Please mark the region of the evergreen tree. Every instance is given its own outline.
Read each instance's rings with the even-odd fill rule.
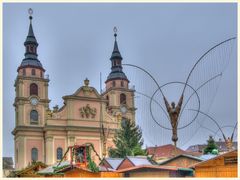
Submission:
[[[118,130],[117,131],[113,140],[114,143],[116,148],[110,148],[109,151],[109,156],[112,157],[119,158],[123,158],[127,156],[146,155],[146,151],[141,148],[143,144],[142,132],[138,125],[137,127],[135,124],[135,123],[129,120],[125,119],[123,119],[121,124],[121,128]]]
[[[210,153],[213,154],[211,153],[216,154],[216,149],[218,153],[218,147],[215,142],[212,136],[209,136],[209,138],[207,142],[207,146],[204,150],[204,154],[206,154]]]

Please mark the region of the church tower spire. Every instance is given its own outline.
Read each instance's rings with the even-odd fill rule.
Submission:
[[[106,91],[102,94],[104,98],[105,98],[107,102],[106,105],[106,109],[109,114],[115,117],[121,117],[135,121],[135,109],[136,111],[134,104],[134,94],[135,90],[130,88],[129,87],[129,81],[127,77],[123,71],[122,62],[123,59],[120,52],[118,47],[117,36],[117,29],[118,28],[114,27],[114,37],[115,39],[114,44],[113,51],[110,58],[111,62],[111,71],[107,78],[105,82],[106,86]]]
[[[24,43],[25,49],[25,57],[22,61],[21,65],[19,66],[18,71],[18,73],[20,69],[23,69],[27,67],[33,67],[39,69],[44,72],[46,72],[45,71],[42,66],[41,62],[38,60],[38,56],[37,51],[38,43],[34,34],[33,28],[32,25],[32,18],[33,20],[32,13],[33,15],[33,10],[30,8],[28,11],[29,15],[29,19],[30,21],[28,33],[27,37]]]
[[[41,63],[38,59],[37,51],[38,43],[36,39],[33,31],[32,22],[32,9],[28,10],[30,22],[27,37],[23,45],[26,47],[25,56],[17,70],[18,74],[15,80],[15,98],[14,102],[15,112],[15,127],[12,133],[14,135],[15,155],[15,169],[18,170],[23,168],[33,161],[38,161],[45,162],[45,157],[42,152],[46,153],[45,152],[45,141],[44,137],[43,128],[46,123],[46,119],[47,115],[46,111],[49,107],[48,89],[49,81],[48,77],[44,78],[44,70]]]
[[[120,53],[118,48],[117,39],[116,40],[117,36],[117,33],[116,35],[117,30],[115,26],[114,31],[114,36],[115,38],[114,47],[111,58],[109,59],[111,60],[118,59],[122,60],[122,57]]]
[[[123,59],[119,50],[117,40],[117,29],[118,28],[114,27],[114,36],[115,38],[113,51],[110,59],[112,63],[111,71],[105,83],[109,83],[107,82],[112,81],[114,86],[114,81],[117,80],[124,80],[128,83],[129,81],[127,77],[123,71],[122,70],[122,59]]]

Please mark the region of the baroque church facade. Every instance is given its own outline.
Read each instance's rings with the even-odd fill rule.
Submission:
[[[25,56],[17,70],[17,76],[14,84],[16,95],[14,103],[15,111],[15,127],[12,133],[14,135],[15,155],[15,166],[16,170],[22,169],[33,161],[40,161],[50,165],[54,164],[60,160],[68,147],[76,144],[81,145],[85,143],[92,143],[97,153],[102,157],[108,156],[108,148],[114,147],[113,141],[114,133],[118,129],[123,118],[135,121],[134,89],[129,88],[129,81],[122,69],[122,57],[119,51],[115,33],[115,39],[113,51],[111,57],[111,71],[105,82],[106,87],[104,92],[99,93],[95,88],[89,85],[89,80],[85,78],[83,86],[70,95],[63,96],[63,106],[59,108],[56,106],[51,110],[49,107],[50,100],[48,96],[49,78],[45,76],[45,70],[38,58],[37,50],[38,44],[33,31],[32,22],[32,15],[29,16],[30,22],[29,29],[27,37],[24,43],[25,49]],[[92,154],[93,160],[98,161],[96,155]]]

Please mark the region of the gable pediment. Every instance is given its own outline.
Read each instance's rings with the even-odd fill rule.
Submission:
[[[83,86],[79,88],[72,96],[79,97],[85,97],[96,98],[100,98],[100,95],[95,88],[87,86]]]

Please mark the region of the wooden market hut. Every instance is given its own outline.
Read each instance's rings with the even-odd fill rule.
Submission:
[[[195,164],[203,161],[204,160],[198,157],[186,154],[181,154],[179,155],[178,155],[174,157],[167,160],[163,161],[160,163],[159,164],[159,165],[172,166],[188,168],[188,167],[193,165]]]
[[[147,178],[158,177],[192,177],[193,175],[193,170],[189,168],[182,168],[171,166],[167,166],[149,165],[137,165],[139,166],[134,166],[127,168],[117,170],[116,172],[125,174],[124,175],[124,177],[143,177]]]
[[[12,171],[8,177],[40,177],[40,175],[36,173],[38,172],[38,171],[43,169],[47,167],[47,165],[41,162],[33,162],[32,164],[21,170],[16,171]]]
[[[192,177],[193,175],[193,171],[192,169],[181,166],[173,166],[159,165],[154,161],[146,156],[126,156],[118,166],[116,171],[114,172],[123,173],[124,177]]]
[[[124,169],[137,166],[144,165],[153,165],[153,164],[147,156],[126,156],[119,164],[116,169],[118,170],[123,169]]]
[[[89,178],[111,177],[122,177],[122,173],[106,171],[107,172],[103,171],[94,172],[87,168],[87,167],[76,165],[70,165],[72,164],[68,161],[61,161],[58,167],[58,163],[55,164],[39,171],[40,172],[36,173],[42,177],[66,177],[66,178],[68,177]]]
[[[107,157],[109,158],[102,158],[104,159],[100,162],[99,166],[102,171],[116,171],[116,170],[120,164],[124,159],[125,158],[111,158]]]
[[[220,178],[229,177],[236,177],[238,176],[237,171],[238,173],[238,154],[237,150],[233,150],[233,151],[228,152],[220,155],[213,158],[196,164],[191,167],[194,169],[195,169],[195,177],[222,177]]]
[[[88,169],[81,167],[72,167],[74,168],[70,168],[63,170],[60,171],[65,175],[62,176],[67,178],[70,177],[76,177],[80,178],[83,177],[87,178],[85,177],[94,178],[98,178],[105,177],[112,178],[117,177],[115,178],[122,177],[123,177],[122,173],[114,172],[93,172]]]

